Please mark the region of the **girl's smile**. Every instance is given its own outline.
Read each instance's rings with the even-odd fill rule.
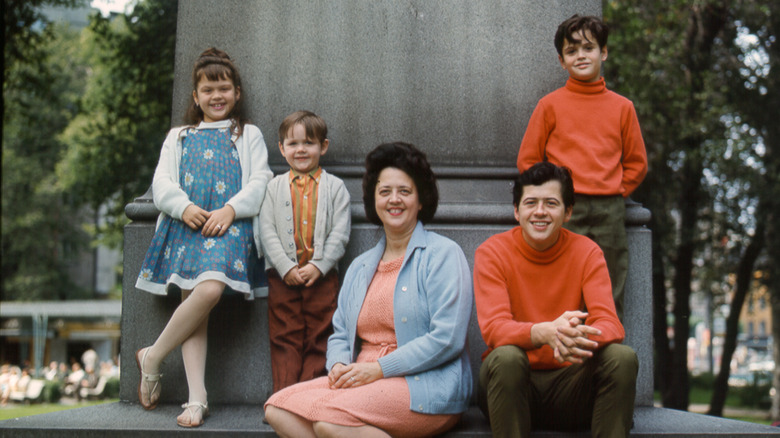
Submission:
[[[196,103],[203,112],[203,122],[214,122],[227,119],[230,115],[238,100],[240,95],[240,91],[236,89],[231,79],[227,78],[222,78],[216,81],[203,77],[198,83],[197,89],[193,91],[193,97]]]

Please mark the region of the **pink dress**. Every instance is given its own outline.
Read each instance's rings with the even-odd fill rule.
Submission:
[[[339,425],[355,427],[369,425],[379,428],[392,436],[403,437],[425,437],[442,433],[456,424],[461,415],[440,414],[436,415],[422,414],[410,410],[410,397],[407,384],[403,377],[383,378],[364,386],[342,389],[331,389],[326,376],[288,387],[270,397],[266,404],[292,412],[312,422],[321,421]],[[358,319],[357,334],[363,343],[356,362],[373,362],[397,348],[393,320],[393,292],[403,257],[387,263],[381,261],[369,287]]]

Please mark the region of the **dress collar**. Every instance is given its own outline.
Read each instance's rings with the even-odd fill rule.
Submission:
[[[197,125],[196,129],[213,129],[226,128],[230,128],[232,124],[232,120],[230,119],[223,120],[214,122],[207,122],[203,121]]]

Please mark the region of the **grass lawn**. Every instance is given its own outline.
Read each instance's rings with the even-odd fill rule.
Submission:
[[[734,394],[734,390],[730,390],[727,394],[724,409],[724,418],[749,422],[759,424],[770,425],[771,421],[768,419],[769,415],[769,411],[756,408],[745,407],[741,404],[738,396]],[[712,394],[712,389],[706,389],[696,386],[692,386],[689,392],[689,411],[697,411],[693,405],[699,405],[699,407],[704,405],[709,406]],[[660,393],[655,390],[654,398],[657,403],[661,400]],[[698,411],[703,414],[707,409]]]
[[[7,406],[0,408],[0,420],[4,420],[28,416],[41,414],[77,408],[85,407],[118,401],[118,399],[106,399],[108,400],[93,401],[74,404],[57,404],[45,403],[25,405],[19,404],[13,404],[9,403]]]

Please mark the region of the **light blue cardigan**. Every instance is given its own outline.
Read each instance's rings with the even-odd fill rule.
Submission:
[[[472,392],[472,377],[466,345],[467,332],[473,304],[471,273],[462,249],[452,240],[427,230],[418,222],[408,245],[394,291],[394,322],[398,349],[378,360],[385,377],[405,376],[411,399],[410,409],[416,412],[431,414],[455,414],[467,410]],[[357,319],[367,291],[385,248],[384,234],[375,247],[357,257],[347,270],[338,300],[338,307],[333,318],[334,334],[328,339],[327,370],[337,363],[349,364],[355,361],[359,353],[356,343]]]

